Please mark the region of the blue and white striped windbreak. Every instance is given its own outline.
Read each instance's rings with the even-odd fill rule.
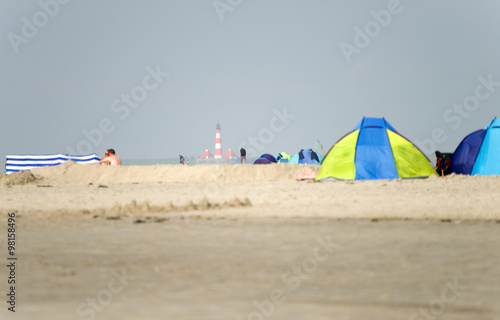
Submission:
[[[55,166],[67,161],[67,160],[71,160],[81,164],[86,164],[99,163],[99,159],[96,153],[93,154],[77,156],[61,154],[41,155],[6,155],[6,162],[5,166],[6,170],[6,174],[11,174],[11,173],[25,170],[29,170],[33,168],[47,166]]]

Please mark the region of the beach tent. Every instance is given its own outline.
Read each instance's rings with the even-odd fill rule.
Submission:
[[[30,170],[37,167],[50,166],[55,166],[70,160],[74,161],[80,164],[98,164],[100,159],[98,158],[97,154],[93,154],[76,156],[72,155],[60,154],[36,155],[7,155],[6,158],[6,165],[5,163],[6,174],[10,174],[14,172],[22,171],[26,170]]]
[[[306,149],[308,150],[301,149],[299,152],[292,156],[288,162],[290,163],[303,164],[309,164],[318,165],[322,163],[323,157],[319,154],[318,154],[311,149]]]
[[[291,157],[291,156],[285,153],[286,152],[281,152],[277,157],[276,159],[278,163],[288,163]]]
[[[402,136],[383,118],[368,118],[364,117],[353,130],[338,141],[329,151],[323,161],[316,180],[328,178],[355,180],[390,179],[406,178],[427,177],[436,173],[425,155],[407,139]]]
[[[474,132],[465,137],[454,152],[451,162],[451,171],[458,174],[477,175],[487,175],[500,174],[500,119],[496,118],[485,128]]]
[[[206,149],[204,153],[200,156],[200,158],[205,159],[212,158],[214,157],[208,149]]]
[[[253,163],[256,164],[266,164],[275,163],[277,162],[273,155],[267,154],[263,154]]]
[[[235,153],[230,149],[229,149],[223,157],[225,159],[237,159],[237,157]]]

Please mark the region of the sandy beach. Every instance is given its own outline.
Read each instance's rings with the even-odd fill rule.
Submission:
[[[288,164],[260,166],[246,165],[209,165],[187,166],[172,165],[111,167],[68,163],[55,167],[47,167],[0,177],[0,209],[2,213],[2,234],[7,235],[7,213],[16,212],[17,240],[17,301],[15,318],[22,319],[424,319],[496,319],[500,309],[497,305],[500,295],[500,176],[454,176],[409,180],[295,182],[295,177],[304,172],[317,172],[320,167]],[[6,298],[8,268],[0,268],[1,292]],[[6,302],[0,310],[0,318],[14,318]],[[6,258],[7,236],[2,236],[0,241]]]

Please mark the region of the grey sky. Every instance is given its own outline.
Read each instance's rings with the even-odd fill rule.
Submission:
[[[223,154],[228,148],[237,149],[243,144],[249,149],[257,149],[252,136],[262,148],[255,152],[276,154],[282,151],[292,154],[303,148],[313,147],[318,138],[327,150],[364,116],[384,117],[401,133],[430,154],[435,150],[430,141],[441,151],[453,151],[465,135],[488,124],[495,116],[499,116],[500,84],[485,88],[484,81],[500,82],[500,1],[397,1],[243,0],[220,0],[218,13],[213,0],[179,1],[124,0],[96,1],[73,0],[65,4],[49,0],[41,0],[53,16],[46,14],[38,1],[0,0],[1,59],[0,102],[3,120],[0,129],[0,159],[4,160],[6,154],[25,154],[68,153],[68,149],[83,150],[86,143],[101,156],[105,148],[114,147],[123,158],[168,158],[180,154],[198,156],[207,148],[214,152],[216,122],[221,124]],[[368,44],[349,55],[342,53],[341,44],[355,46],[356,27],[364,31],[368,25],[374,35]],[[102,133],[102,141],[92,144],[81,130],[95,133],[103,119],[108,132]],[[38,32],[30,38],[23,36],[24,17],[31,23],[38,19]],[[127,106],[121,96],[146,93],[135,108]],[[150,76],[145,83],[151,90],[144,89],[143,79],[149,74],[148,68],[166,73],[158,83]],[[284,126],[274,117],[285,109],[291,115]],[[390,13],[390,21],[375,22],[380,9]],[[473,111],[454,111],[454,105],[465,101]],[[24,38],[26,42],[13,45],[13,37]],[[220,11],[229,5],[232,11]]]

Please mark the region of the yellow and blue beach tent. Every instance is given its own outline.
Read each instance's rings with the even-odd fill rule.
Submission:
[[[342,138],[329,150],[322,163],[316,180],[331,178],[336,179],[359,180],[390,179],[427,177],[436,173],[427,157],[414,145],[408,140],[402,136],[383,118],[370,118],[364,117],[353,130]]]

